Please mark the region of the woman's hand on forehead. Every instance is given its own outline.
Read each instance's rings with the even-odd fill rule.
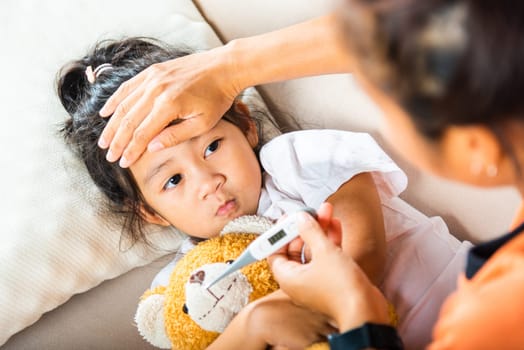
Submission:
[[[186,56],[151,66],[121,85],[99,112],[102,117],[111,117],[99,140],[99,146],[104,149],[108,148],[107,160],[113,162],[119,159],[121,167],[127,167],[135,162],[145,150],[155,151],[177,144],[211,129],[228,109],[239,92],[232,86],[236,84],[223,84],[228,81],[226,70],[222,66],[226,63],[216,59],[217,54],[207,51]],[[172,123],[177,120],[183,120],[179,123]]]

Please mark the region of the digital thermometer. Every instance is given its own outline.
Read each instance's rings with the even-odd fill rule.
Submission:
[[[316,218],[316,214],[314,210],[310,208],[305,208],[287,216],[278,222],[268,230],[255,239],[237,259],[220,275],[214,279],[203,284],[203,288],[209,288],[220,280],[233,272],[238,270],[243,267],[252,263],[266,258],[277,251],[298,236],[298,214],[301,212],[306,212],[310,215]]]

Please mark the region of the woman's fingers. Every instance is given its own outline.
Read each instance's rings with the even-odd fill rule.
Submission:
[[[313,254],[318,251],[326,250],[330,243],[322,226],[330,227],[331,218],[325,214],[332,214],[332,208],[325,212],[321,211],[318,214],[318,219],[316,220],[310,215],[306,213],[301,213],[299,217],[299,226],[300,236],[306,244],[310,246]]]
[[[136,90],[131,94],[126,97],[126,99],[119,103],[118,107],[112,114],[99,138],[98,144],[101,148],[105,149],[109,147],[112,143],[115,136],[120,126],[122,119],[127,115],[129,110],[136,104],[140,97],[140,91]]]
[[[109,147],[107,155],[107,161],[116,161],[121,157],[133,139],[135,147],[120,162],[121,166],[125,167],[135,161],[145,148],[148,142],[170,122],[165,114],[153,113],[161,116],[152,123],[148,124],[149,128],[145,134],[144,129],[140,127],[151,111],[156,99],[161,93],[158,88],[158,80],[168,74],[163,64],[154,64],[121,85],[116,91],[106,102],[99,113],[101,117],[111,116],[99,139],[99,146],[103,148]],[[141,151],[136,155],[137,147]]]
[[[121,84],[114,94],[108,99],[102,108],[99,112],[101,117],[108,117],[115,113],[118,106],[133,93],[137,90],[136,89],[142,84],[147,75],[141,74],[136,75],[136,76]]]
[[[331,223],[331,221],[333,213],[333,206],[329,203],[326,202],[321,204],[317,211],[317,220],[322,229],[327,232],[328,229]]]
[[[210,51],[198,53],[152,65],[119,87],[112,97],[110,97],[100,112],[101,116],[106,117],[112,115],[99,139],[99,147],[109,148],[107,156],[108,161],[115,161],[120,158],[120,166],[126,167],[134,163],[146,149],[153,151],[172,146],[203,133],[214,126],[231,105],[238,93],[237,86],[223,77],[228,75],[229,60],[216,59],[218,54]],[[165,130],[171,123],[179,119],[180,123]]]
[[[136,134],[143,122],[144,115],[147,115],[145,111],[150,109],[150,101],[146,99],[142,98],[137,100],[124,116],[117,115],[114,120],[117,127],[116,131],[111,141],[109,154],[112,158],[107,157],[107,161],[115,161],[121,157],[132,139],[137,139]],[[155,132],[159,132],[163,127],[161,123],[166,123],[166,121],[160,119],[156,121],[157,127],[150,131],[153,136]],[[121,166],[126,167],[128,166],[124,164],[126,160],[125,158],[121,160]],[[148,140],[142,140],[141,144],[147,144]],[[111,123],[115,116],[110,119]],[[124,101],[125,104],[128,101]]]
[[[111,118],[102,133],[99,144],[109,144],[109,149],[107,157],[107,161],[115,161],[121,157],[120,166],[126,167],[133,163],[143,152],[150,140],[175,118],[171,117],[177,114],[177,109],[173,107],[165,96],[166,92],[158,87],[158,79],[163,76],[168,76],[164,69],[158,64],[150,67],[120,86],[103,108],[112,109],[114,104],[118,103]],[[133,140],[133,148],[129,147]],[[114,96],[116,102],[111,102]]]
[[[300,237],[291,242],[285,249],[282,249],[268,258],[269,263],[273,266],[279,266],[274,270],[283,275],[276,278],[288,279],[284,275],[297,273],[300,269],[300,257],[302,253],[303,246],[307,244],[308,250],[308,262],[312,256],[317,255],[324,251],[341,240],[341,226],[339,221],[331,216],[333,212],[333,206],[329,203],[322,203],[317,212],[317,220],[305,212],[299,214],[299,225]],[[325,231],[322,226],[326,227]],[[338,228],[339,232],[335,232]]]
[[[178,111],[176,107],[169,103],[155,103],[154,107],[151,104],[152,98],[145,97],[144,102],[141,106],[137,106],[136,119],[139,123],[130,134],[125,131],[125,126],[121,125],[120,129],[124,129],[120,138],[115,137],[115,142],[121,142],[122,145],[120,166],[126,167],[135,162],[147,148],[150,151],[157,151],[167,146],[172,146],[177,144],[183,140],[184,134],[180,132],[176,125],[166,128],[174,120],[178,120]],[[185,119],[181,122],[188,122],[187,127],[194,134],[189,134],[189,136],[195,135],[196,130],[190,126],[190,119]],[[134,118],[134,113],[130,113],[130,118]],[[140,119],[142,115],[146,115],[145,119]],[[151,147],[148,146],[157,140]],[[148,110],[150,113],[146,114]]]
[[[165,129],[156,136],[152,138],[151,142],[147,145],[147,149],[151,151],[155,151],[174,145],[178,144],[196,135],[199,135],[212,128],[220,120],[215,117],[206,117],[202,115],[195,115],[195,111],[190,114],[188,114],[182,118],[179,118],[180,122]],[[151,121],[155,118],[151,117]],[[146,130],[147,126],[143,129]]]
[[[308,277],[301,278],[300,275],[307,275],[308,269],[303,265],[294,259],[290,259],[291,256],[296,256],[300,254],[297,246],[295,251],[280,251],[267,258],[272,267],[275,277],[279,283],[283,283],[290,286],[293,285],[292,289],[299,288],[298,284],[302,284],[307,283]],[[302,239],[310,248],[313,259],[317,256],[323,254],[332,243],[328,239],[322,230],[319,223],[307,213],[301,213],[299,217],[299,225],[300,235]]]

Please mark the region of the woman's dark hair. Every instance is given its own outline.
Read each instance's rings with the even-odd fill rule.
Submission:
[[[445,128],[452,125],[482,124],[491,127],[508,119],[524,118],[524,66],[522,62],[524,55],[524,2],[504,0],[347,0],[355,6],[347,6],[342,23],[348,34],[348,40],[359,56],[365,74],[386,92],[395,98],[408,113],[421,133],[431,139],[437,139]]]
[[[64,66],[59,72],[57,80],[57,92],[62,104],[71,117],[64,122],[61,131],[65,139],[85,165],[93,181],[109,200],[109,207],[112,212],[123,215],[123,233],[131,240],[131,244],[141,241],[149,243],[144,228],[144,221],[139,213],[141,207],[153,213],[155,212],[145,201],[130,171],[106,160],[106,151],[97,146],[97,142],[108,120],[99,116],[99,110],[121,84],[151,65],[190,54],[191,50],[171,48],[166,44],[150,38],[130,38],[122,40],[108,40],[100,42],[85,56]],[[246,112],[241,109],[232,107],[226,113],[223,118],[236,125],[243,131],[247,131]],[[88,81],[86,70],[89,66],[93,69],[103,64],[110,64],[111,68],[99,74],[93,82]],[[257,115],[253,115],[253,119],[258,123]],[[259,139],[263,139],[261,134]]]

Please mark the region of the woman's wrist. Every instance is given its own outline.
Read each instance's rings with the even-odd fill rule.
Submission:
[[[207,72],[202,73],[204,76],[215,77],[215,82],[223,91],[224,95],[233,98],[237,97],[244,89],[251,86],[243,83],[245,80],[245,72],[239,71],[237,67],[239,58],[236,57],[237,53],[233,42],[231,42],[226,45],[220,46],[208,51],[202,53],[206,55],[205,60],[208,62],[204,65]]]
[[[364,288],[360,294],[360,298],[354,291],[352,298],[347,298],[338,302],[338,306],[334,305],[332,308],[333,316],[341,333],[342,332],[358,327],[367,322],[390,325],[396,325],[396,315],[394,310],[379,290],[374,285],[369,288]],[[355,289],[355,286],[350,287]]]
[[[220,49],[223,54],[224,69],[228,72],[227,75],[229,79],[227,83],[230,83],[240,92],[249,87],[261,84],[257,80],[261,79],[256,76],[256,70],[251,71],[252,67],[250,63],[252,59],[248,59],[249,52],[246,52],[247,49],[242,42],[243,39],[236,39],[229,42]]]

